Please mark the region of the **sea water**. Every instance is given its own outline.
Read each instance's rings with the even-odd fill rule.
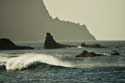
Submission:
[[[124,41],[120,42],[111,41],[109,42],[95,42],[101,44],[105,46],[107,46],[107,48],[80,48],[79,45],[81,43],[77,43],[78,47],[76,48],[70,48],[54,49],[48,50],[43,48],[42,44],[26,44],[24,45],[29,45],[35,47],[35,50],[14,50],[8,51],[6,50],[0,51],[0,83],[125,83],[125,43]],[[76,58],[75,56],[81,53],[84,49],[90,52],[95,52],[101,54],[105,54],[105,56],[92,57]],[[115,50],[119,51],[121,55],[111,55],[112,50],[113,51]],[[86,42],[89,43],[96,43],[94,42]]]

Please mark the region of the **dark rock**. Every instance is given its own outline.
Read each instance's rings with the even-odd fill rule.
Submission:
[[[46,38],[44,44],[44,48],[49,49],[64,48],[69,47],[75,47],[77,46],[67,45],[61,44],[56,42],[52,35],[50,33],[46,33]]]
[[[93,57],[100,56],[104,56],[104,54],[97,54],[93,52],[83,51],[82,53],[76,56],[77,57]]]
[[[120,52],[116,50],[114,51],[112,51],[111,55],[120,55]]]
[[[105,48],[105,47],[99,44],[95,44],[89,45],[85,43],[82,43],[81,46],[84,47],[97,48]]]
[[[21,46],[15,45],[10,39],[2,38],[4,39],[0,39],[0,50],[21,50],[30,49],[34,49],[31,47],[25,46]]]
[[[4,64],[6,63],[4,62],[0,64],[0,71],[2,71],[6,70],[6,66]]]

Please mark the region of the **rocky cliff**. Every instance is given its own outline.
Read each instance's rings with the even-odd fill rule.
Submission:
[[[45,37],[44,33],[49,32],[55,35],[56,39],[59,40],[65,41],[65,40],[69,41],[82,40],[95,40],[95,37],[88,31],[86,26],[85,25],[81,25],[70,22],[62,21],[57,18],[56,19],[52,19],[47,10],[43,2],[43,0],[0,0],[0,37],[4,38],[8,38],[19,41],[30,41],[43,40]]]

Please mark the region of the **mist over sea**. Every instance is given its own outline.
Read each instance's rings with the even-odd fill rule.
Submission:
[[[102,45],[108,47],[106,48],[82,48],[78,47],[57,49],[50,49],[52,50],[43,49],[43,44],[41,43],[20,43],[20,45],[24,45],[31,46],[35,48],[35,50],[12,50],[10,51],[6,50],[0,51],[0,83],[125,83],[125,41],[84,41],[89,44],[96,43],[98,43]],[[76,58],[75,56],[81,53],[84,49],[90,52],[95,52],[101,54],[105,54],[105,56],[90,57]],[[115,50],[117,50],[122,55],[111,55],[111,52]],[[65,43],[79,46],[82,42],[75,42],[70,43]]]

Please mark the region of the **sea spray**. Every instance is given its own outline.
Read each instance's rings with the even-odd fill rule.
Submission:
[[[4,62],[5,62],[6,70],[13,70],[11,71],[15,70],[19,70],[27,68],[32,64],[37,63],[35,62],[39,62],[51,65],[58,66],[68,67],[72,67],[72,64],[68,62],[65,62],[59,59],[58,58],[51,55],[45,54],[30,53],[26,53],[28,54],[20,54],[18,57],[6,58],[6,60],[2,61],[1,59],[1,63]]]
[[[1,66],[0,68],[4,68],[4,66],[6,70],[13,70],[11,71],[17,70],[30,69],[30,67],[34,68],[34,63],[36,68],[39,64],[41,67],[43,63],[44,64],[54,66],[68,67],[73,68],[85,68],[106,67],[125,67],[125,57],[121,56],[110,56],[94,57],[90,57],[80,58],[76,58],[72,56],[73,57],[68,57],[68,55],[54,54],[50,54],[36,53],[32,53],[16,54],[4,54],[0,53],[0,66]]]

